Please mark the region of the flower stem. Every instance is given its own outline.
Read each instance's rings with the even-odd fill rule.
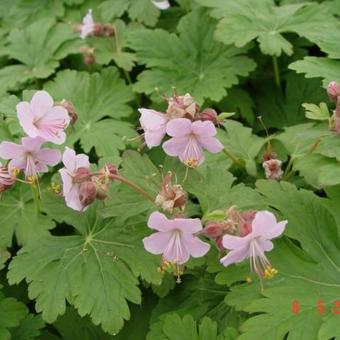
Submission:
[[[154,198],[141,188],[138,185],[126,178],[118,175],[111,175],[113,179],[117,180],[129,186],[131,189],[140,194],[150,201],[150,202],[154,203]]]
[[[31,190],[33,198],[35,204],[37,216],[40,212],[40,202],[39,195],[38,191],[37,191],[35,186],[31,184],[30,187],[31,185]]]
[[[244,165],[242,161],[225,148],[222,150],[225,155],[229,158],[236,164],[243,168],[244,168]]]
[[[276,55],[272,56],[273,69],[274,73],[274,77],[276,85],[281,89],[280,72],[279,73],[278,60]]]
[[[293,172],[292,170],[294,159],[295,158],[291,157],[288,163],[283,176],[283,180],[287,180],[291,176]]]

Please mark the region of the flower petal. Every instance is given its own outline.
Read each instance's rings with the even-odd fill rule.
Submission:
[[[4,159],[10,159],[18,157],[23,156],[24,152],[24,150],[23,146],[15,143],[3,141],[0,145],[0,157]]]
[[[202,224],[200,219],[198,218],[190,219],[192,218],[176,218],[173,220],[173,229],[177,229],[182,231],[183,233],[187,233],[192,234],[202,230]]]
[[[171,236],[171,232],[157,232],[143,239],[144,248],[149,252],[153,254],[162,254],[165,250],[169,243]]]
[[[31,138],[33,137],[23,137],[21,141],[22,141],[22,144],[26,152],[36,152],[40,150],[41,146],[45,141],[43,138],[39,137]]]
[[[247,237],[242,237],[230,235],[224,235],[223,238],[222,243],[225,249],[232,250],[243,248],[248,244],[249,240],[250,239],[246,236]]]
[[[50,148],[45,148],[38,151],[35,156],[38,161],[42,163],[50,166],[54,166],[60,162],[61,158],[61,154],[59,150],[49,149]]]
[[[31,105],[27,102],[19,102],[16,107],[17,115],[19,122],[20,125],[28,136],[33,137],[37,137],[38,135],[38,130],[36,127],[33,123],[34,119],[34,115],[31,110]]]
[[[197,140],[194,136],[190,136],[188,140],[188,142],[185,148],[179,155],[180,160],[184,163],[187,164],[193,164],[193,166],[197,166],[203,163],[204,159],[204,155],[202,147],[200,145]]]
[[[181,236],[182,237],[182,241],[190,255],[197,258],[197,257],[201,257],[205,255],[209,250],[211,245],[203,241],[197,237],[190,234],[183,233]]]
[[[170,4],[168,0],[166,0],[156,1],[152,0],[152,2],[157,8],[161,10],[165,10],[169,8],[170,6]]]
[[[224,146],[223,145],[218,139],[214,137],[204,136],[198,136],[197,139],[200,145],[207,150],[212,153],[217,153],[223,150]]]
[[[30,101],[31,106],[31,110],[34,116],[39,117],[41,117],[48,111],[53,107],[54,102],[52,97],[45,91],[37,91],[32,98],[31,103]]]
[[[178,156],[182,154],[185,150],[189,141],[189,140],[188,136],[184,136],[180,137],[174,137],[167,141],[162,145],[164,152],[171,156]]]
[[[195,135],[200,136],[210,137],[215,136],[217,132],[215,127],[213,123],[210,121],[196,121],[192,123],[192,131]]]
[[[230,264],[237,263],[241,262],[249,256],[249,251],[247,247],[246,247],[239,249],[235,250],[231,250],[226,256],[220,259],[220,262],[226,267],[230,265]]]
[[[177,118],[169,121],[166,128],[166,132],[169,136],[176,137],[181,137],[192,133],[192,123],[189,119],[183,118]]]
[[[278,236],[282,234],[288,221],[283,221],[278,224],[274,214],[268,211],[260,211],[256,213],[256,214],[254,219],[252,223],[252,232],[253,236],[262,236],[263,238],[270,239]]]
[[[62,159],[64,164],[66,168],[69,172],[74,173],[77,168],[82,167],[89,168],[90,166],[89,159],[87,155],[83,154],[76,155],[75,151],[67,147],[66,146]]]
[[[173,221],[168,219],[167,218],[164,214],[161,213],[156,211],[157,212],[153,212],[149,217],[147,224],[149,228],[157,230],[163,232],[167,232],[175,228],[173,225]]]
[[[172,233],[170,240],[164,252],[163,253],[163,258],[167,261],[182,264],[186,263],[189,259],[190,255],[186,247],[182,238],[182,234],[180,232],[176,231]]]

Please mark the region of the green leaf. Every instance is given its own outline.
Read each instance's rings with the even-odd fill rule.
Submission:
[[[42,320],[40,315],[36,315],[30,314],[26,316],[26,318],[22,321],[21,321],[20,325],[11,331],[11,338],[17,340],[32,340],[37,339],[40,335],[41,337],[41,329],[45,327],[45,325],[43,321]]]
[[[328,32],[332,32],[337,22],[330,14],[325,6],[316,4],[301,3],[276,6],[275,2],[271,0],[264,0],[260,1],[252,0],[243,0],[236,2],[232,0],[197,0],[201,4],[213,8],[212,15],[218,18],[222,18],[218,24],[216,31],[216,39],[223,42],[228,45],[233,43],[238,47],[242,47],[256,38],[262,53],[276,56],[280,56],[283,52],[289,55],[293,54],[293,46],[282,34],[293,32],[314,42],[323,41]],[[315,24],[319,29],[315,31]],[[323,32],[322,35],[317,32]]]
[[[171,34],[161,29],[149,30],[144,29],[131,34],[130,39],[132,48],[136,51],[138,59],[141,63],[146,65],[148,69],[142,72],[138,77],[138,81],[135,87],[136,91],[148,94],[153,93],[156,87],[166,94],[170,94],[171,86],[175,86],[179,93],[190,92],[200,104],[207,98],[218,101],[226,95],[226,89],[238,83],[238,77],[248,75],[255,67],[254,61],[242,55],[244,50],[224,46],[213,40],[214,20],[208,17],[204,10],[196,10],[182,18],[178,26],[179,35]]]
[[[22,63],[22,65],[14,65],[6,66],[0,70],[0,77],[2,80],[0,83],[0,92],[6,90],[12,90],[16,88],[18,84],[22,84],[35,78],[42,79],[49,77],[59,65],[59,61],[68,55],[79,51],[79,39],[72,30],[69,25],[60,23],[56,24],[53,19],[42,19],[26,27],[24,30],[18,28],[13,30],[9,36],[9,44],[4,49],[3,54]]]
[[[37,213],[30,189],[28,185],[17,183],[15,188],[11,189],[5,193],[0,206],[0,222],[1,226],[0,245],[4,247],[11,246],[14,234],[19,245],[24,245],[43,236],[49,235],[48,230],[54,228],[55,224],[49,217]]]
[[[302,104],[306,111],[306,117],[310,119],[317,120],[328,120],[330,117],[329,111],[326,103],[322,102],[319,105],[307,103]]]
[[[22,319],[24,319],[28,311],[25,305],[13,298],[6,298],[0,290],[0,340],[7,340],[11,339],[10,329],[19,325]]]
[[[158,20],[160,14],[160,10],[149,0],[108,0],[101,3],[100,7],[102,11],[102,16],[105,20],[109,21],[115,18],[120,17],[126,12],[128,12],[129,17],[132,21],[136,21],[142,23],[148,26],[155,26]]]
[[[289,68],[296,71],[298,73],[304,73],[306,78],[323,78],[323,86],[326,87],[330,81],[335,81],[340,82],[340,61],[327,58],[323,57],[306,57],[302,60],[296,61],[289,65]]]
[[[220,133],[219,135],[220,141],[224,144],[225,148],[235,156],[239,158],[245,162],[246,169],[250,176],[256,176],[256,172],[257,174],[255,159],[265,142],[265,139],[259,137],[253,134],[250,128],[244,126],[240,123],[232,120],[227,120],[223,125],[228,133]]]
[[[217,340],[236,339],[237,333],[234,329],[234,332],[229,329],[223,334],[218,332],[217,324],[208,317],[204,317],[199,324],[193,319],[191,315],[186,315],[182,318],[177,314],[167,315],[162,321],[162,324],[156,329],[151,330],[147,337],[147,340]]]
[[[117,65],[119,67],[123,68],[124,70],[131,71],[137,59],[134,53],[127,51],[126,50],[128,46],[128,37],[133,31],[137,29],[136,25],[131,24],[127,26],[124,22],[120,20],[116,20],[114,24],[115,28],[115,33],[114,37],[89,37],[87,40],[88,45],[94,49],[95,59],[96,64],[109,64],[113,60]]]
[[[67,144],[73,146],[74,143],[79,140],[85,152],[90,152],[91,148],[94,147],[99,157],[111,157],[112,162],[119,162],[119,152],[125,149],[126,146],[122,139],[133,137],[137,134],[130,123],[117,120],[127,116],[131,113],[131,108],[126,104],[134,98],[131,90],[125,85],[118,72],[115,68],[110,67],[103,69],[101,73],[96,73],[90,74],[86,72],[81,72],[66,70],[59,72],[54,80],[45,84],[45,90],[49,92],[56,101],[60,101],[63,99],[70,101],[74,105],[78,118],[76,124],[69,129],[68,134]]]
[[[57,317],[65,312],[66,300],[76,308],[81,316],[90,315],[92,322],[96,325],[100,324],[105,332],[116,333],[121,329],[124,321],[130,318],[127,300],[136,303],[141,303],[141,298],[137,279],[140,275],[147,282],[158,283],[160,278],[156,270],[159,260],[145,251],[142,244],[142,238],[146,233],[146,229],[142,225],[131,226],[127,229],[123,226],[115,225],[112,219],[102,220],[96,216],[96,206],[94,205],[78,218],[75,227],[80,235],[68,236],[50,236],[32,242],[21,250],[11,263],[8,277],[10,284],[18,283],[24,279],[29,283],[29,297],[36,300],[36,310],[42,313],[43,319],[48,322],[54,322]]]

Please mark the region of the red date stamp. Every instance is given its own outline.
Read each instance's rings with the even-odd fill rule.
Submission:
[[[330,310],[333,314],[338,315],[340,314],[340,300],[336,300],[331,303],[331,304],[327,306],[324,300],[317,300],[315,304],[316,311],[321,315],[323,315],[328,311]],[[296,315],[300,313],[302,310],[301,304],[299,300],[298,299],[291,301],[291,312]]]

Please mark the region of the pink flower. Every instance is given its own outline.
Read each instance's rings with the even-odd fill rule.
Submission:
[[[80,28],[80,35],[81,39],[85,39],[88,36],[93,34],[94,33],[95,25],[92,15],[92,9],[89,9],[86,15],[84,16],[81,27]]]
[[[250,233],[243,237],[228,235],[223,236],[223,247],[231,251],[219,261],[225,266],[228,266],[233,263],[238,263],[249,257],[251,269],[257,273],[260,277],[266,277],[270,278],[277,272],[271,265],[264,253],[273,249],[273,244],[270,240],[281,235],[285,228],[287,221],[277,222],[274,214],[268,211],[261,211],[256,213],[255,217],[252,223],[252,227]]]
[[[223,149],[223,145],[214,137],[216,134],[216,129],[214,125],[211,121],[195,121],[193,122],[185,118],[178,118],[170,121],[167,125],[166,131],[168,135],[172,136],[172,138],[163,144],[163,148],[166,153],[171,156],[178,156],[183,163],[190,167],[195,167],[201,164],[204,160],[203,148],[213,153],[218,153]]]
[[[45,91],[37,91],[32,98],[31,102],[22,101],[16,107],[19,122],[26,134],[31,137],[41,137],[46,140],[56,144],[60,144],[64,143],[66,136],[64,130],[68,125],[70,121],[70,118],[66,109],[61,106],[55,106],[52,97]]]
[[[161,10],[165,10],[169,8],[170,6],[170,4],[168,0],[166,0],[156,1],[152,0],[152,2],[155,6]]]
[[[80,201],[80,182],[74,178],[78,168],[84,168],[88,169],[90,166],[89,160],[87,155],[83,154],[76,155],[74,150],[67,147],[63,154],[63,162],[65,166],[64,168],[59,170],[63,183],[63,194],[67,206],[75,210],[81,211],[85,208],[84,204]]]
[[[268,160],[263,162],[262,164],[264,171],[265,169],[265,174],[267,179],[273,179],[277,180],[281,179],[284,173],[283,172],[281,168],[282,163],[280,160],[276,159],[270,159]]]
[[[3,166],[1,162],[0,163],[0,194],[14,185],[15,181],[15,177],[10,174],[7,167]]]
[[[146,109],[142,108],[138,110],[141,114],[140,123],[144,131],[146,145],[150,148],[160,145],[166,133],[166,128],[168,120],[165,114],[156,111],[151,109]]]
[[[180,265],[185,263],[189,260],[190,256],[197,257],[202,257],[209,251],[210,245],[200,240],[195,234],[203,229],[201,222],[198,218],[194,219],[176,218],[169,221],[163,213],[155,212],[150,215],[148,222],[149,227],[158,231],[150,236],[143,239],[144,246],[147,251],[153,254],[163,254],[163,260]]]
[[[48,172],[48,166],[54,166],[60,162],[61,158],[60,151],[48,148],[41,149],[42,144],[44,143],[44,139],[39,137],[33,138],[29,137],[25,137],[21,140],[23,144],[18,144],[10,142],[2,142],[0,145],[0,157],[9,161],[8,168],[11,173],[16,169],[23,170],[26,177],[36,177],[38,173],[43,173]]]

